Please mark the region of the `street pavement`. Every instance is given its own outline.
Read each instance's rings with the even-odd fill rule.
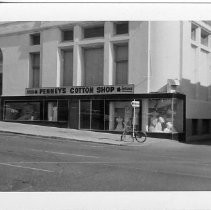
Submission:
[[[25,135],[14,133],[8,131],[0,133],[0,192],[45,192],[66,191],[70,192],[83,191],[176,191],[198,191],[211,190],[211,147],[208,145],[187,144],[176,141],[161,139],[151,139],[143,144],[124,145],[93,142],[63,138],[53,138],[31,135]],[[99,133],[96,138],[100,135],[104,135]]]

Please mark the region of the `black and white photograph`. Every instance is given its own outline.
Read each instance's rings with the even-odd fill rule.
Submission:
[[[194,2],[155,2],[150,4],[145,2],[79,2],[26,2],[0,3],[4,17],[0,14],[0,199],[3,203],[3,209],[8,209],[7,204],[14,205],[13,209],[57,209],[61,210],[72,209],[211,209],[208,198],[211,190],[211,4],[207,2],[200,3]],[[51,203],[51,207],[38,202],[33,206],[36,196]],[[199,18],[189,14],[192,7],[199,10]],[[77,202],[74,206],[63,206],[62,197],[68,202]],[[54,202],[60,203],[59,206],[53,206]],[[22,203],[17,199],[21,195]],[[144,12],[141,16],[138,11]],[[11,14],[6,14],[10,10]],[[145,197],[145,202],[141,205]]]

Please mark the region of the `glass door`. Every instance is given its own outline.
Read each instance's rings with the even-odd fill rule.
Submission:
[[[81,100],[80,103],[80,128],[83,129],[91,129],[91,109],[90,111],[91,107],[90,103],[91,101],[89,100]]]
[[[69,103],[69,128],[76,129],[80,128],[79,127],[79,100],[70,100]]]
[[[92,107],[91,128],[93,129],[100,130],[104,130],[104,100],[92,100]]]

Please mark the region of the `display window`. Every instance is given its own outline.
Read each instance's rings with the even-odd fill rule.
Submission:
[[[131,101],[106,101],[107,109],[107,113],[106,120],[108,121],[106,130],[115,131],[123,131],[124,127],[124,124],[128,126],[132,126],[133,122],[133,108],[131,105]],[[138,126],[139,126],[139,115],[140,109],[138,108],[136,108],[135,117],[135,125]]]
[[[4,120],[8,120],[11,121],[15,120],[20,121],[29,121],[40,120],[40,102],[7,102],[5,105],[5,111]]]
[[[48,121],[52,121],[54,122],[58,121],[58,105],[57,101],[53,101],[55,102],[48,102]]]
[[[157,132],[170,133],[183,132],[183,105],[183,101],[178,99],[148,99],[148,123],[146,126],[146,131],[151,132]]]
[[[84,100],[82,101],[81,99],[80,104],[80,128],[83,129],[90,129],[91,127],[90,128],[91,120],[91,114],[90,110],[91,106],[90,104],[90,100]]]

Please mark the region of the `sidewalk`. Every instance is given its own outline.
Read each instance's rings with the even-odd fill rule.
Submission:
[[[139,143],[133,142],[135,143],[121,142],[120,139],[120,134],[116,134],[97,132],[80,130],[63,128],[52,127],[35,125],[18,123],[4,122],[0,121],[0,132],[6,132],[22,134],[29,135],[45,137],[52,138],[57,138],[64,139],[91,142],[108,144],[117,145],[132,145],[130,146],[140,145]],[[150,142],[159,140],[160,139],[148,138],[146,142]]]

